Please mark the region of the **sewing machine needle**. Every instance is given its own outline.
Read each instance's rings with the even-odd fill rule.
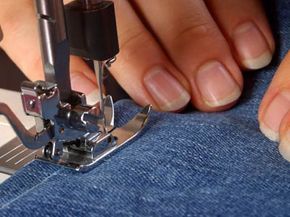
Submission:
[[[103,91],[103,77],[104,73],[105,63],[101,61],[99,61],[93,60],[94,68],[97,80],[98,87],[99,91],[98,92],[99,96],[100,108],[101,113],[103,114],[104,110],[104,106]]]

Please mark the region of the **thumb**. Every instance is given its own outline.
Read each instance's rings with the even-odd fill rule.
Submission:
[[[281,123],[279,132],[280,136],[280,140],[279,149],[280,154],[282,155],[285,160],[290,161],[290,112],[288,112],[284,117]]]
[[[261,131],[270,139],[275,141],[279,141],[279,130],[281,123],[285,116],[290,110],[290,79],[289,75],[290,65],[290,53],[288,53],[279,67],[263,99],[259,109],[259,122]]]

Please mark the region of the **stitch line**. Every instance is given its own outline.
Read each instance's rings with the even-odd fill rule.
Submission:
[[[56,175],[64,169],[62,168],[59,169],[50,175],[48,176],[39,183],[31,188],[27,190],[15,198],[9,201],[3,205],[2,205],[0,209],[2,209],[8,207],[8,206],[22,197],[33,190],[38,187],[46,181],[52,177]]]

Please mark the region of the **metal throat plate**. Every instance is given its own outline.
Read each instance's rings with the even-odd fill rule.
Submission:
[[[0,148],[0,173],[4,173],[10,175],[14,174],[15,172],[25,165],[29,163],[35,159],[36,157],[42,155],[42,149],[34,150],[29,149],[24,146],[18,138],[15,138]]]

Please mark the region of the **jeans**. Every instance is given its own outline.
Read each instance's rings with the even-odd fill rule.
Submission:
[[[94,169],[86,173],[82,173],[36,160],[19,171],[12,177],[0,186],[0,216],[181,216],[290,216],[290,164],[279,155],[277,145],[267,139],[260,133],[257,118],[257,110],[263,95],[280,61],[285,54],[289,47],[290,15],[290,2],[275,0],[275,7],[271,5],[273,22],[273,29],[278,41],[278,49],[277,56],[272,65],[256,73],[245,73],[245,91],[238,105],[229,111],[211,114],[194,111],[184,114],[174,114],[153,112],[148,125],[140,136]],[[141,109],[128,99],[116,103],[116,116],[120,125]]]

